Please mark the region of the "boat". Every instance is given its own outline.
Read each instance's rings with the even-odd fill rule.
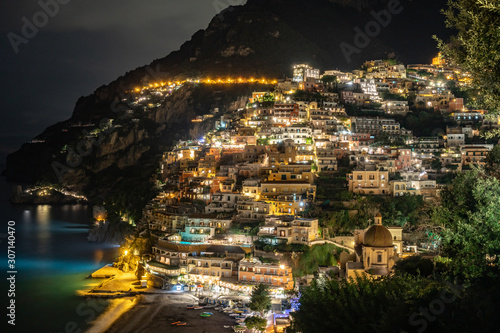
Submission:
[[[198,310],[198,309],[202,309],[205,307],[201,306],[197,306],[193,307],[193,309]]]
[[[184,326],[188,323],[184,322],[180,322],[175,325],[179,326]]]
[[[193,305],[188,305],[187,304],[186,309],[193,309],[196,307]]]
[[[171,323],[171,325],[176,325],[182,321],[178,321],[176,322]]]
[[[206,312],[204,312],[199,315],[203,317],[208,317],[212,316],[212,313]]]
[[[240,314],[241,314],[245,311],[238,310],[234,310],[233,313]]]

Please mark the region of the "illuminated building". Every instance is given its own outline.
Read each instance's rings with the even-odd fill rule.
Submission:
[[[297,64],[299,65],[294,65],[293,70],[293,81],[298,82],[302,82],[307,81],[308,77],[313,79],[318,80],[320,79],[320,70],[312,67],[306,64]]]

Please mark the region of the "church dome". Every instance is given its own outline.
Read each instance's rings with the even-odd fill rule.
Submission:
[[[364,246],[377,247],[389,247],[393,246],[392,236],[389,230],[384,226],[380,224],[374,224],[367,229],[364,234],[364,238],[363,243]]]

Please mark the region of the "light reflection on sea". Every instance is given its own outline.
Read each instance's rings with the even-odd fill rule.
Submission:
[[[7,233],[7,223],[10,219],[16,222],[16,267],[17,271],[16,290],[16,332],[64,332],[67,322],[74,322],[83,333],[88,326],[88,316],[82,316],[78,309],[87,302],[83,297],[77,296],[78,290],[87,290],[100,281],[87,278],[91,272],[113,261],[116,246],[92,243],[86,241],[92,215],[90,207],[79,205],[54,206],[44,205],[37,206],[11,205],[8,200],[11,192],[10,185],[0,178],[0,233]],[[6,258],[7,248],[6,240],[2,238],[0,246],[2,258]],[[1,260],[0,267],[3,271],[7,271],[7,260]],[[2,278],[1,288],[2,293],[7,290],[6,279]],[[2,321],[2,328],[6,321]]]

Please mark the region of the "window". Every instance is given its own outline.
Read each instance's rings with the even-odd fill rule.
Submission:
[[[382,254],[378,253],[380,254],[377,254],[377,262],[380,263],[382,262]]]

